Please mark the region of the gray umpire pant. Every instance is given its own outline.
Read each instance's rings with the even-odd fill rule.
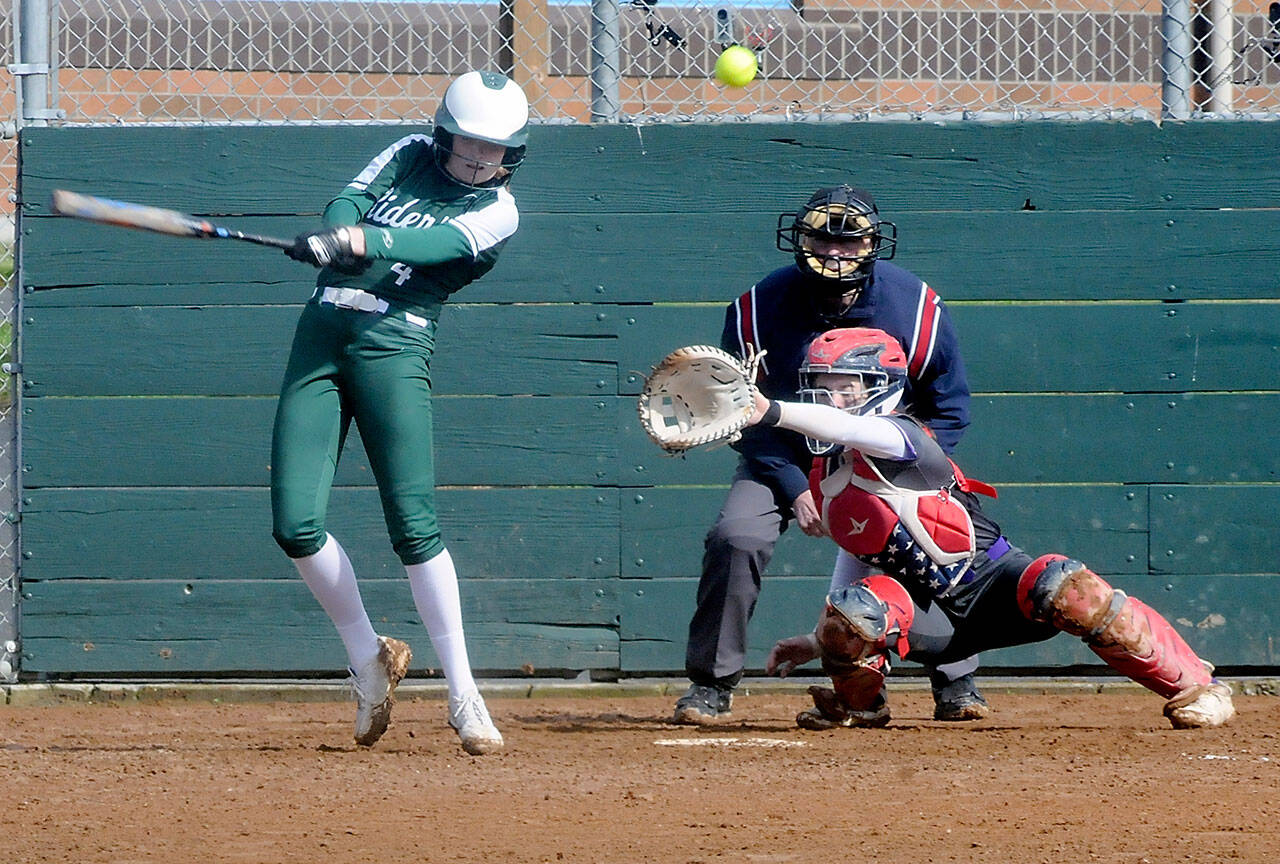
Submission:
[[[695,612],[690,622],[686,656],[686,671],[692,683],[733,689],[738,683],[744,671],[748,629],[761,589],[761,581],[779,538],[792,519],[791,506],[780,504],[769,486],[752,479],[740,465],[718,517],[706,536],[702,570],[697,592]],[[911,658],[925,664],[935,688],[978,669],[977,656],[932,668],[914,651]],[[917,607],[917,622],[928,615]]]

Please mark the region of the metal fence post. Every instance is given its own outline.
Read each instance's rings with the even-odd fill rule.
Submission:
[[[15,0],[18,26],[15,32],[15,62],[8,67],[17,81],[16,100],[18,126],[45,126],[50,120],[63,118],[64,114],[50,106],[52,72],[54,68],[51,36],[58,0]]]
[[[9,339],[2,347],[5,358],[0,374],[4,376],[4,398],[0,402],[0,539],[0,681],[11,683],[17,680],[21,653],[20,612],[20,442],[19,414],[21,370],[19,353],[20,301],[22,266],[20,212],[16,217],[11,250],[15,264],[14,274],[2,285],[3,308],[9,310]],[[50,106],[51,93],[54,17],[57,13],[57,0],[15,0],[13,8],[15,26],[12,64],[8,68],[15,80],[15,113],[13,124],[15,134],[25,126],[43,126],[63,114]]]
[[[1164,46],[1161,59],[1162,79],[1162,117],[1166,119],[1189,119],[1191,112],[1192,65],[1192,24],[1190,0],[1162,0],[1161,32]]]
[[[1235,35],[1235,23],[1232,0],[1210,0],[1210,30],[1209,34],[1210,76],[1209,84],[1210,98],[1209,111],[1221,115],[1229,112],[1233,109],[1234,93],[1233,73],[1235,57],[1234,39]]]
[[[590,67],[591,89],[591,122],[617,122],[620,114],[619,82],[620,78],[620,33],[618,0],[592,0]]]

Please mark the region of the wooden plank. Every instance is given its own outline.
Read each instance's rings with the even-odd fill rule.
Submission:
[[[1280,210],[1066,212],[1062,211],[906,211],[885,213],[899,228],[899,253],[894,260],[927,280],[947,300],[1273,299],[1276,289],[1267,239],[1280,233]],[[526,214],[493,271],[455,296],[465,302],[552,302],[633,303],[693,301],[724,303],[791,258],[774,247],[777,213],[799,206],[794,200],[773,210],[754,205],[734,216],[730,231],[723,213],[677,212],[641,217],[630,213]],[[299,303],[314,287],[315,270],[240,244],[191,240],[92,225],[70,219],[27,218],[23,282],[37,289],[27,297],[27,306]],[[312,225],[293,215],[241,219],[244,228],[287,237]],[[1134,251],[1159,248],[1159,256]]]
[[[796,190],[850,181],[849,165],[857,164],[857,183],[875,191],[886,211],[984,209],[1014,211],[1029,203],[1040,210],[1183,209],[1270,207],[1280,195],[1280,180],[1272,169],[1274,131],[1265,124],[1175,124],[1075,122],[986,123],[959,121],[932,123],[673,124],[645,126],[552,126],[536,128],[531,136],[531,155],[515,183],[531,212],[665,212],[695,208],[731,213],[742,211],[741,188],[748,183],[765,211],[793,207]],[[341,185],[398,136],[419,128],[388,126],[313,127],[85,128],[30,128],[22,130],[24,210],[43,214],[55,186],[208,214],[316,212]],[[1124,153],[1124,159],[1099,159],[1110,153]]]
[[[274,398],[210,397],[130,398],[34,398],[24,402],[24,486],[259,486],[269,484],[270,439],[275,405]],[[618,397],[509,397],[498,399],[444,396],[434,400],[436,481],[441,485],[612,485],[618,474],[615,440],[619,413]],[[354,426],[337,474],[337,485],[372,486],[372,477]]]
[[[1197,652],[1220,667],[1267,667],[1279,661],[1280,615],[1271,599],[1280,588],[1280,575],[1258,574],[1151,576],[1131,575],[1113,579],[1115,586],[1148,603],[1166,617]],[[695,579],[656,579],[627,582],[621,593],[620,657],[623,671],[634,673],[682,671],[688,621],[694,609]],[[752,622],[746,664],[750,673],[760,673],[774,640],[810,630],[817,618],[827,584],[826,578],[767,580]],[[1077,666],[1106,667],[1080,641],[1061,633],[1049,641],[982,653],[979,675],[1022,669]],[[919,674],[919,666],[906,662],[894,665],[900,673]],[[803,673],[821,675],[816,663],[802,668]]]
[[[1280,378],[1280,354],[1271,348],[1280,342],[1280,304],[1273,301],[1229,303],[1193,302],[1170,304],[1152,302],[1012,303],[949,303],[949,308],[960,339],[971,389],[981,393],[1027,393],[1168,392],[1273,389]],[[645,373],[669,350],[689,343],[719,344],[725,304],[662,304],[628,309],[619,331],[618,359],[622,393],[639,394]]]
[[[1113,575],[1145,574],[1149,535],[1147,495],[1142,487],[1130,487],[1112,484],[1058,486],[1000,486],[998,500],[982,499],[984,511],[996,521],[1010,541],[1034,556],[1052,553],[1066,554],[1079,559],[1101,572]]]
[[[1280,377],[1280,356],[1269,347],[1280,342],[1280,303],[1194,303],[952,304],[952,314],[964,348],[972,388],[989,392],[1167,392],[1270,389]],[[275,395],[298,313],[297,307],[255,306],[195,307],[129,306],[124,307],[27,309],[24,319],[25,395]],[[724,306],[705,304],[637,306],[452,304],[445,309],[432,368],[439,394],[593,395],[615,391],[637,395],[645,372],[670,348],[701,342],[718,343]]]
[[[260,489],[34,489],[25,491],[22,514],[23,578],[41,581],[67,578],[127,581],[166,579],[199,580],[217,579],[266,580],[290,577],[294,570],[272,540],[269,490]],[[443,535],[461,575],[468,580],[520,577],[537,580],[613,578],[618,572],[618,491],[582,488],[512,488],[470,489],[442,488],[437,492],[437,509]],[[330,502],[328,528],[340,539],[361,579],[404,579],[404,571],[390,547],[376,490],[369,488],[337,488]]]
[[[972,424],[957,449],[956,459],[968,475],[994,484],[1087,483],[1093,484],[1202,483],[1259,483],[1280,480],[1280,455],[1270,440],[1276,417],[1280,417],[1280,394],[1273,392],[1247,393],[1216,392],[1184,394],[1009,395],[979,394],[972,402]],[[733,467],[736,455],[726,447],[716,451],[694,450],[683,458],[670,458],[649,441],[636,421],[624,428],[618,442],[622,477],[642,478],[651,486],[724,485]],[[1205,430],[1231,429],[1231,446],[1224,449],[1218,436],[1205,434]]]
[[[619,589],[621,613],[619,637],[620,669],[628,673],[662,672],[683,674],[689,622],[695,607],[697,579],[665,579],[627,580]],[[818,578],[765,579],[750,630],[746,668],[755,671],[762,670],[769,650],[776,640],[811,630],[816,622],[829,582],[829,576]]]
[[[100,308],[44,308],[28,311],[23,329],[25,392],[28,396],[195,395],[275,395],[279,389],[300,308],[291,306],[225,306],[211,307],[127,306]],[[444,310],[431,367],[437,394],[477,394],[596,395],[616,390],[615,307],[451,304]]]
[[[1110,485],[1095,486],[1046,487],[1002,486],[998,501],[983,500],[984,511],[999,523],[1009,540],[1034,555],[1061,552],[1085,561],[1106,573],[1147,573],[1148,538],[1146,490]],[[644,578],[697,577],[701,571],[704,535],[714,522],[728,487],[666,488],[622,491],[621,500],[621,576]],[[811,540],[793,527],[783,534],[767,572],[770,577],[830,576],[837,548],[829,539]]]
[[[953,304],[953,319],[963,348],[971,389],[980,392],[1022,393],[1037,392],[1085,393],[1109,391],[1174,394],[1191,391],[1273,390],[1280,379],[1280,355],[1272,348],[1280,342],[1280,304],[1270,300],[1255,302],[1106,303],[1054,304]]]
[[[274,127],[106,127],[40,131],[22,138],[23,162],[21,183],[24,213],[46,213],[54,187],[203,215],[225,217],[277,213],[318,217],[326,203],[380,151],[403,135],[430,131],[416,126],[346,125],[340,128],[320,126]]]
[[[697,576],[701,570],[704,536],[715,520],[728,487],[667,488],[621,490],[621,575],[625,578],[649,579],[677,576]],[[838,548],[827,539],[814,540],[792,526],[783,533],[767,572],[770,577],[784,578],[823,575],[829,578]]]
[[[1280,454],[1270,444],[1275,417],[1280,416],[1280,394],[1223,392],[1160,395],[1034,396],[978,396],[973,403],[973,424],[957,450],[957,459],[968,474],[991,482],[1164,483],[1273,482],[1280,478]],[[1224,450],[1220,437],[1205,430],[1231,429],[1232,445]]]
[[[324,616],[300,582],[165,582],[113,584],[107,592],[100,583],[61,580],[24,584],[24,669],[35,672],[148,673],[321,671],[342,666],[341,649]],[[482,670],[513,671],[527,663],[539,669],[616,668],[631,672],[677,672],[683,667],[684,624],[692,610],[694,579],[629,581],[617,595],[598,596],[595,582],[557,581],[526,589],[516,580],[464,584],[464,604],[475,667]],[[1265,602],[1279,587],[1276,574],[1223,576],[1129,577],[1114,580],[1117,586],[1151,603],[1179,629],[1197,651],[1222,666],[1264,666],[1276,664],[1274,604]],[[810,628],[827,581],[818,578],[769,581],[755,619],[747,667],[758,671],[773,640]],[[417,644],[420,663],[432,663],[405,588],[373,580],[363,593],[381,631]],[[1050,642],[984,654],[984,670],[1098,663],[1081,644],[1061,635]],[[606,625],[565,627],[566,609],[585,609],[588,617],[606,619],[620,608],[621,639]],[[558,591],[586,587],[577,606]],[[536,609],[520,608],[520,598],[538,598]]]
[[[23,284],[33,289],[26,299],[29,306],[292,304],[303,302],[315,289],[316,269],[280,257],[279,252],[236,243],[195,240],[101,226],[68,219],[25,216]],[[644,302],[665,291],[687,290],[687,270],[679,269],[669,288],[635,272],[636,252],[626,233],[634,227],[631,219],[614,215],[588,220],[572,215],[521,214],[521,227],[504,248],[495,270],[455,295],[458,301],[513,302]],[[727,258],[738,269],[721,277],[722,293],[787,260],[772,247],[772,216],[761,216],[763,242],[748,266],[749,253],[737,251]],[[286,238],[317,225],[309,216],[250,216],[237,218],[235,227]],[[668,257],[680,263],[694,257],[691,250],[665,248],[645,263],[665,274]],[[708,243],[728,248],[739,243],[718,233]],[[701,232],[707,232],[706,217],[686,217]],[[668,245],[677,236],[674,231],[667,235]]]
[[[967,300],[1274,299],[1277,287],[1268,238],[1280,234],[1280,210],[1188,211],[997,211],[973,209],[960,211],[884,210],[900,231],[896,263],[924,278],[949,302]],[[751,203],[727,220],[724,214],[680,211],[651,216],[607,213],[584,216],[534,215],[525,219],[494,272],[466,290],[467,300],[579,299],[597,302],[727,302],[765,275],[793,260],[774,245],[778,213],[794,211],[810,193],[807,185],[792,200],[771,206],[756,201],[754,188],[742,189],[741,196]],[[569,249],[571,254],[547,254],[548,249]]]
[[[92,674],[203,674],[339,672],[347,662],[335,630],[300,579],[281,581],[243,582],[234,580],[131,582],[108,583],[75,580],[23,583],[23,668],[26,673]],[[520,580],[463,581],[461,589],[470,660],[478,674],[521,674],[524,666],[552,674],[570,670],[617,668],[617,596],[594,581],[558,580],[533,583]],[[363,597],[378,632],[411,642],[415,655],[410,674],[424,674],[440,667],[405,584],[376,579],[361,586]]]
[[[885,212],[901,212],[909,209],[1018,211],[1028,200],[1037,210],[1189,209],[1228,207],[1271,207],[1280,189],[1270,163],[1276,132],[1262,124],[1212,128],[1216,124],[1185,124],[1174,135],[1153,124],[1080,122],[981,123],[961,121],[932,123],[766,124],[669,124],[642,128],[643,158],[664,166],[644,184],[610,184],[603,187],[602,203],[615,209],[651,212],[663,201],[682,201],[731,213],[742,209],[735,187],[749,177],[758,202],[780,203],[794,198],[795,191],[850,181],[850,165],[857,165],[857,184],[873,191]],[[1124,153],[1124,159],[1098,159],[1103,154]],[[691,175],[701,178],[697,185],[686,182]]]
[[[282,303],[301,303],[314,291],[317,269],[285,258],[280,250],[234,242],[178,237],[100,225],[64,218],[25,217],[23,284],[32,289],[23,303],[33,306],[77,306]],[[285,238],[318,226],[317,217],[255,215],[228,218],[234,228]]]
[[[1152,487],[1150,491],[1151,526],[1150,569],[1158,573],[1239,572],[1265,572],[1277,569],[1276,538],[1276,513],[1280,512],[1280,487],[1272,485],[1231,484],[1218,486],[1185,485]]]

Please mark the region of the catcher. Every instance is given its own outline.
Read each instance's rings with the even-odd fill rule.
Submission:
[[[948,454],[960,440],[968,424],[969,392],[959,342],[944,302],[926,282],[895,263],[898,228],[883,217],[869,191],[842,185],[819,188],[796,211],[779,214],[775,238],[778,249],[791,254],[792,262],[767,274],[726,306],[720,347],[739,356],[768,350],[754,383],[770,398],[796,399],[797,371],[810,341],[823,331],[843,327],[874,327],[886,331],[908,348],[909,365],[902,403],[935,433]],[[706,533],[695,607],[688,626],[685,661],[690,687],[675,703],[671,722],[698,725],[716,723],[732,716],[733,695],[746,665],[749,626],[779,537],[792,526],[808,536],[825,536],[806,478],[811,458],[800,435],[781,429],[758,427],[746,431],[734,447],[739,457],[719,513]],[[928,669],[938,720],[962,721],[984,717],[991,710],[973,680],[979,659],[975,656]],[[840,549],[832,576],[846,581],[869,574],[863,564]]]
[[[811,729],[885,725],[891,716],[883,688],[891,651],[903,658],[912,650],[940,663],[982,651],[1045,640],[1063,631],[1079,637],[1108,665],[1166,699],[1164,714],[1176,728],[1220,727],[1234,715],[1230,688],[1212,677],[1212,666],[1200,659],[1171,625],[1151,607],[1115,588],[1079,561],[1055,554],[1034,557],[1009,542],[981,508],[977,494],[995,495],[994,489],[965,477],[921,423],[894,410],[902,397],[908,362],[900,345],[883,331],[863,328],[829,330],[811,343],[800,372],[802,402],[770,401],[755,391],[748,425],[776,426],[804,434],[815,459],[809,482],[825,528],[842,548],[883,573],[832,586],[814,632],[778,641],[767,658],[767,672],[781,676],[819,656],[833,687],[810,687],[815,705],[797,715],[798,726]]]

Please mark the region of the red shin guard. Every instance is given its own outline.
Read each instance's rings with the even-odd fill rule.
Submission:
[[[1028,618],[1052,624],[1061,630],[1081,637],[1091,650],[1113,668],[1165,698],[1170,698],[1191,688],[1208,684],[1211,679],[1210,671],[1185,641],[1161,615],[1144,603],[1117,590],[1078,561],[1055,555],[1040,557],[1023,572],[1018,588],[1018,604]]]
[[[1124,598],[1118,613],[1109,625],[1095,638],[1086,642],[1091,650],[1118,671],[1165,698],[1171,698],[1193,687],[1209,684],[1212,676],[1207,666],[1168,622],[1161,615],[1141,601],[1115,592]]]

